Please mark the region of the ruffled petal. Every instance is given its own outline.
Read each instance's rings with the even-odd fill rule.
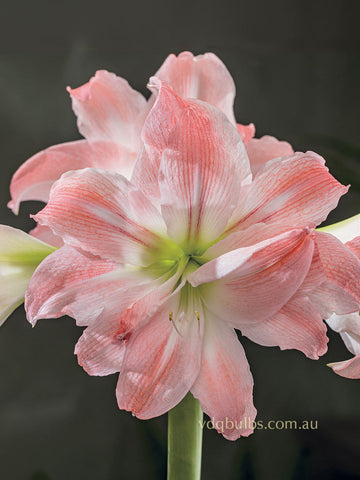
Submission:
[[[46,202],[48,201],[51,188],[54,182],[60,178],[62,174],[68,171],[82,169],[88,167],[97,167],[105,170],[114,171],[129,176],[133,168],[136,158],[135,154],[116,144],[108,142],[96,142],[91,145],[85,140],[81,140],[53,146],[36,154],[29,159],[17,170],[12,179],[10,186],[10,191],[12,199],[8,205],[16,215],[18,212],[20,202],[28,200],[36,200]]]
[[[93,169],[86,169],[79,171],[66,173],[53,187],[49,203],[45,208],[34,217],[39,224],[49,226],[55,234],[61,236],[65,243],[119,263],[133,263],[139,265],[147,265],[150,261],[145,252],[152,247],[158,247],[160,240],[158,234],[165,235],[166,227],[159,213],[144,195],[122,176],[116,174]]]
[[[190,389],[199,373],[201,355],[202,333],[202,325],[195,315],[188,317],[182,311],[177,316],[179,298],[179,294],[175,294],[159,307],[155,308],[153,304],[150,312],[147,304],[144,311],[137,313],[143,317],[147,317],[147,322],[143,327],[136,330],[129,338],[125,356],[120,374],[116,392],[119,408],[130,411],[139,418],[146,419],[158,416],[168,411],[181,401]],[[173,313],[173,321],[169,321]]]
[[[191,250],[194,244],[201,245],[210,243],[221,234],[237,202],[241,182],[248,178],[250,174],[249,164],[243,143],[236,131],[221,113],[211,105],[189,100],[178,116],[176,124],[168,138],[167,146],[162,153],[159,179],[163,217],[167,225],[168,235],[177,243]]]
[[[306,153],[297,153],[292,156],[274,159],[267,162],[262,170],[255,178],[249,189],[248,195],[240,196],[239,202],[227,228],[227,232],[246,228],[253,224],[261,222],[268,223],[282,223],[299,227],[314,227],[324,221],[331,210],[335,208],[340,198],[348,189],[335,180],[324,165],[324,159],[311,151]]]
[[[249,178],[250,169],[245,149],[240,138],[221,113],[210,106],[200,102],[183,100],[157,78],[153,77],[150,81],[150,88],[157,96],[155,103],[146,120],[142,133],[144,148],[134,168],[132,180],[157,206],[160,202],[164,205],[162,209],[168,228],[168,232],[174,240],[181,243],[189,233],[194,236],[202,223],[202,230],[206,228],[213,231],[203,231],[203,235],[218,236],[234,208],[239,193],[240,183]],[[190,229],[196,232],[186,232]]]
[[[204,339],[200,371],[199,375],[191,389],[192,394],[199,399],[202,410],[209,416],[217,431],[230,440],[235,440],[241,436],[248,436],[253,432],[256,410],[253,404],[253,380],[245,354],[234,330],[210,313],[206,312]]]
[[[346,361],[345,361],[328,364],[328,366],[332,368],[334,372],[343,377],[351,379],[360,379],[360,354]]]
[[[121,371],[125,353],[131,335],[145,323],[153,310],[157,310],[174,288],[180,274],[176,274],[157,287],[155,282],[142,285],[142,291],[138,290],[139,299],[131,304],[134,299],[128,298],[132,291],[127,292],[124,286],[117,291],[118,297],[125,295],[125,301],[129,301],[129,305],[124,305],[122,298],[118,303],[118,310],[111,309],[107,302],[103,311],[96,320],[84,331],[75,348],[79,364],[91,375],[107,375]],[[126,286],[134,282],[130,278]]]
[[[121,320],[115,318],[110,321],[106,315],[100,315],[97,319],[95,325],[87,327],[78,341],[75,347],[75,353],[78,358],[78,362],[89,375],[100,376],[106,376],[120,371],[124,356],[129,335],[127,327],[121,328]]]
[[[67,88],[72,98],[73,109],[78,118],[78,127],[81,134],[90,141],[110,141],[124,146],[131,151],[138,151],[141,146],[140,133],[147,110],[147,102],[141,94],[131,88],[126,80],[104,70],[100,70],[92,77],[89,82],[75,89]]]
[[[105,309],[108,314],[117,314],[123,309],[128,307],[139,298],[157,284],[146,279],[129,269],[101,259],[90,254],[86,254],[68,246],[64,246],[46,258],[36,270],[27,289],[25,299],[25,306],[28,320],[34,325],[40,318],[57,318],[67,314],[76,319],[79,325],[90,325]]]
[[[255,175],[260,172],[268,161],[276,158],[291,155],[294,153],[293,149],[289,143],[285,141],[279,141],[274,137],[266,135],[258,139],[253,138],[248,140],[246,144],[246,148],[250,163],[252,173]]]
[[[294,230],[249,247],[240,248],[223,255],[203,265],[188,277],[188,281],[195,287],[200,285],[207,308],[236,328],[241,329],[244,324],[263,321],[278,312],[293,295],[302,283],[311,265],[314,247],[314,242],[306,230]]]
[[[296,295],[276,314],[262,323],[254,325],[244,325],[241,329],[242,333],[253,341],[261,345],[268,346],[279,346],[281,350],[290,349],[296,349],[301,351],[308,357],[312,359],[317,359],[327,351],[327,347],[328,339],[326,335],[326,326],[322,319],[321,315],[311,302],[308,297],[300,295]]]
[[[192,98],[204,101],[216,107],[222,111],[235,126],[236,123],[233,110],[233,106],[235,95],[235,85],[229,72],[225,66],[217,56],[212,53],[206,53],[202,55],[195,56],[189,52],[182,52],[177,56],[170,54],[155,75],[163,81],[171,86],[175,93],[184,98]]]
[[[316,243],[318,248],[321,262],[323,268],[326,276],[326,281],[322,284],[310,294],[311,299],[318,307],[322,313],[323,318],[329,318],[333,313],[342,314],[347,314],[359,310],[360,304],[360,262],[356,255],[339,240],[330,234],[322,232],[315,232]]]
[[[133,171],[132,182],[147,196],[156,204],[160,204],[160,194],[158,177],[161,157],[164,150],[167,146],[169,137],[176,124],[181,112],[185,107],[185,103],[183,99],[174,93],[171,88],[165,85],[156,77],[152,77],[149,82],[148,87],[153,93],[154,104],[145,121],[141,136],[145,146],[141,150]]]

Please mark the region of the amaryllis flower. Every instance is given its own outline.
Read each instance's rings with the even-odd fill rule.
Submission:
[[[358,307],[355,312],[350,312],[346,315],[339,315],[333,314],[327,321],[328,325],[335,331],[340,333],[341,337],[347,349],[355,356],[348,360],[329,364],[336,374],[349,378],[360,378],[360,313]],[[324,230],[330,232],[345,244],[348,249],[360,259],[360,214],[330,227],[325,227]]]
[[[64,172],[90,167],[100,167],[105,170],[114,171],[130,178],[138,154],[143,143],[140,133],[145,119],[154,101],[154,95],[147,102],[141,94],[132,89],[126,80],[106,71],[99,71],[87,84],[75,89],[68,89],[71,96],[74,110],[78,118],[78,126],[85,139],[53,146],[33,156],[22,165],[13,176],[10,187],[12,198],[8,205],[17,215],[21,201],[32,200],[48,201],[51,186]],[[196,56],[189,52],[183,52],[177,57],[171,53],[157,73],[158,77],[166,81],[182,97],[198,98],[211,104],[222,110],[232,124],[236,125],[233,109],[235,86],[230,74],[222,62],[212,53]],[[253,139],[255,128],[253,124],[247,126],[238,124],[237,128],[247,148],[252,171],[256,172],[261,169],[267,160],[294,152],[288,142],[280,142],[273,137],[265,136],[261,139]],[[62,246],[62,240],[53,234],[48,227],[39,225],[29,233],[35,237],[51,245]]]
[[[72,99],[73,109],[77,117],[79,130],[85,139],[53,146],[38,153],[25,162],[14,175],[10,186],[11,200],[8,206],[17,214],[20,202],[26,200],[39,200],[47,203],[52,184],[65,172],[89,167],[95,167],[119,173],[129,179],[138,154],[143,144],[140,134],[145,119],[154,101],[153,95],[148,101],[138,92],[132,89],[126,80],[102,69],[89,82],[78,88],[68,90]],[[178,57],[170,55],[155,75],[170,85],[175,92],[182,97],[199,99],[214,105],[224,113],[232,124],[236,125],[233,110],[235,86],[230,74],[222,62],[212,52],[194,57],[190,52],[183,52]],[[255,132],[254,124],[248,126],[238,125],[238,130],[247,146],[247,151],[253,172],[258,171],[268,159],[294,153],[288,142],[279,142],[274,137],[266,136],[261,139],[252,139]],[[48,236],[43,227],[41,233]]]
[[[329,174],[322,158],[310,151],[267,161],[253,179],[247,154],[239,132],[220,110],[199,100],[184,100],[156,78],[151,78],[150,86],[157,99],[145,122],[142,134],[144,143],[130,181],[121,175],[92,168],[64,174],[51,190],[49,203],[35,218],[40,225],[48,227],[63,239],[65,245],[45,259],[35,272],[27,291],[25,305],[30,322],[66,314],[74,317],[79,325],[87,326],[76,347],[79,362],[91,376],[120,372],[116,393],[119,407],[145,420],[169,411],[190,391],[200,402],[202,409],[216,422],[222,420],[221,432],[227,438],[234,439],[252,432],[248,419],[254,419],[256,412],[252,400],[253,381],[245,355],[234,329],[253,333],[255,341],[283,346],[284,338],[293,332],[290,348],[298,347],[313,358],[324,351],[316,318],[313,326],[312,311],[302,312],[303,304],[292,300],[302,288],[301,302],[308,292],[328,280],[323,290],[317,292],[318,306],[335,292],[337,297],[351,296],[359,285],[360,266],[355,265],[345,285],[337,270],[328,269],[327,240],[314,234],[314,227],[323,221],[346,189]],[[276,315],[290,303],[289,316],[276,324]],[[325,277],[315,274],[321,254]],[[306,348],[304,338],[316,347]]]
[[[4,225],[0,225],[0,326],[17,307],[23,303],[25,292],[33,272],[46,256],[55,251],[55,248],[27,234],[20,230]]]

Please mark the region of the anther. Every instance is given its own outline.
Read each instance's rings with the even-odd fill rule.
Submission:
[[[196,310],[195,309],[195,314],[196,316],[198,321],[200,321],[200,315],[198,311]]]
[[[169,314],[169,320],[172,324],[175,330],[179,335],[180,336],[182,336],[180,332],[177,327],[173,318],[173,311],[170,311]]]

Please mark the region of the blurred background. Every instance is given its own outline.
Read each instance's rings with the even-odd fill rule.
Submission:
[[[360,213],[360,105],[358,89],[360,84],[359,35],[360,2],[353,0],[288,1],[185,1],[180,2],[96,1],[2,1],[0,25],[0,157],[1,164],[0,222],[28,230],[33,226],[28,214],[39,209],[39,203],[25,204],[16,218],[6,207],[9,198],[8,187],[12,174],[31,155],[50,145],[80,138],[65,86],[76,87],[87,81],[97,69],[108,69],[127,79],[133,87],[146,94],[146,82],[169,54],[191,49],[196,54],[212,51],[222,59],[234,77],[237,88],[235,107],[237,120],[242,123],[255,122],[258,136],[269,134],[289,141],[297,151],[313,150],[324,156],[332,173],[343,183],[352,185],[349,193],[329,218],[330,223]],[[101,378],[89,377],[77,364],[73,349],[81,332],[70,318],[40,321],[36,328],[30,328],[21,306],[0,329],[0,478],[8,480],[69,480],[164,479],[166,474],[166,417],[142,422],[117,409],[115,395],[116,376]],[[317,362],[306,359],[300,352],[261,347],[243,339],[255,382],[255,401],[259,420],[318,420],[317,430],[258,431],[247,439],[229,442],[212,430],[204,431],[203,479],[345,479],[360,479],[360,382],[343,379],[332,373],[325,363],[350,358],[338,335],[330,333],[330,351]]]

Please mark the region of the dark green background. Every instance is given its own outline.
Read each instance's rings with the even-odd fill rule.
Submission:
[[[268,133],[291,142],[297,150],[312,149],[325,156],[330,169],[341,182],[353,184],[350,192],[330,218],[333,222],[359,212],[360,188],[359,86],[360,82],[359,41],[360,2],[351,0],[303,1],[194,1],[188,2],[86,1],[5,1],[0,4],[0,157],[1,161],[0,222],[27,229],[32,226],[28,214],[38,208],[37,204],[23,206],[18,219],[6,208],[9,181],[16,168],[32,154],[49,145],[79,138],[65,87],[82,85],[98,69],[105,68],[127,78],[133,86],[144,93],[148,77],[156,71],[168,53],[187,49],[197,53],[213,51],[225,62],[234,77],[237,88],[235,108],[238,122],[256,124],[258,136]],[[72,480],[159,479],[165,476],[166,417],[143,422],[117,410],[115,396],[116,376],[97,378],[87,376],[77,364],[73,349],[81,332],[69,318],[41,322],[32,330],[21,307],[0,330],[0,478],[7,480]],[[212,430],[204,434],[203,479],[360,479],[360,381],[345,380],[335,375],[324,365],[328,362],[350,357],[337,334],[331,334],[329,353],[315,363],[298,352],[261,347],[243,339],[255,381],[255,400],[259,419],[311,419],[319,421],[318,431],[259,431],[250,437],[233,443],[225,440]]]

